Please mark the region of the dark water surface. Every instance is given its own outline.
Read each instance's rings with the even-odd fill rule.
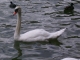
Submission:
[[[14,41],[13,37],[16,21],[16,16],[12,16],[12,14],[14,10],[15,9],[12,9],[8,7],[9,3],[10,0],[0,0],[0,60],[59,60],[63,58],[68,57],[80,58],[80,1],[78,0],[12,0],[15,4],[20,5],[22,8],[22,24],[21,33],[25,33],[24,32],[38,28],[42,28],[50,32],[52,31],[56,31],[61,29],[62,28],[68,27],[67,28],[67,29],[59,38],[54,40],[55,41],[47,42],[36,42],[30,43],[22,42],[18,42]],[[69,2],[73,2],[74,4],[74,8],[75,6],[74,12],[70,14],[64,14],[63,10],[65,6],[69,5]]]

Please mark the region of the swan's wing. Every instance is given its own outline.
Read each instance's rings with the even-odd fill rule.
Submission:
[[[20,35],[20,40],[33,41],[39,41],[37,40],[41,41],[39,40],[44,40],[51,34],[43,29],[34,29],[36,30],[32,30],[23,34]]]

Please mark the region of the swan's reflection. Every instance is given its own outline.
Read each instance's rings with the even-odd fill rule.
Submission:
[[[58,38],[53,39],[55,40],[51,39],[49,39],[49,44],[55,45],[58,46],[62,45],[62,43],[58,41]]]
[[[18,41],[14,41],[14,47],[18,52],[18,56],[12,59],[13,60],[20,60],[22,59],[18,59],[21,55],[22,57],[22,50],[20,48],[20,42]]]
[[[34,44],[38,45],[39,44],[44,45],[49,44],[59,46],[63,44],[57,40],[59,39],[56,39],[52,40],[54,39],[49,39],[48,42],[39,42],[41,41],[35,42],[29,42],[31,43],[27,42],[26,42],[26,44],[30,44],[33,45],[31,44],[36,45]],[[25,43],[25,42],[23,42],[15,41],[14,43],[14,47],[18,52],[17,51],[18,54],[19,55],[11,60],[23,60],[19,58],[22,56],[22,50],[20,49],[20,45],[21,43]]]

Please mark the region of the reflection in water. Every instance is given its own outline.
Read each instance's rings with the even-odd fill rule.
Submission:
[[[56,45],[56,46],[60,46],[62,43],[58,41],[58,39],[49,39],[49,41],[47,42],[44,41],[44,42],[40,42],[39,40],[38,42],[22,42],[20,41],[20,42],[19,41],[16,41],[14,42],[14,47],[18,52],[17,52],[18,53],[18,56],[14,58],[12,60],[22,60],[22,59],[19,59],[19,57],[21,57],[22,56],[22,50],[20,49],[20,44],[23,43],[23,44],[35,45],[36,44],[38,46],[39,45],[40,48],[40,45],[46,45],[46,44]],[[45,55],[44,53],[43,54]],[[41,44],[39,45],[39,44]],[[36,47],[37,48],[37,47]],[[43,48],[43,47],[42,47]],[[36,53],[35,53],[36,54]],[[26,57],[27,57],[27,56]]]
[[[14,43],[14,47],[18,52],[18,56],[12,59],[13,60],[20,60],[22,59],[18,59],[21,55],[22,57],[22,50],[20,48],[20,42],[16,41]]]
[[[62,45],[62,43],[58,41],[57,37],[56,39],[52,40],[54,39],[50,39],[49,42],[49,44],[52,44],[58,46]]]

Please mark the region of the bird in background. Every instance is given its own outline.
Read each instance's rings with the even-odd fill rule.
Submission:
[[[74,11],[74,4],[72,3],[70,3],[70,5],[65,7],[64,9],[64,13],[65,13],[69,12],[67,13],[72,12]]]
[[[11,0],[10,3],[9,7],[12,8],[14,8],[18,5],[14,4]]]

